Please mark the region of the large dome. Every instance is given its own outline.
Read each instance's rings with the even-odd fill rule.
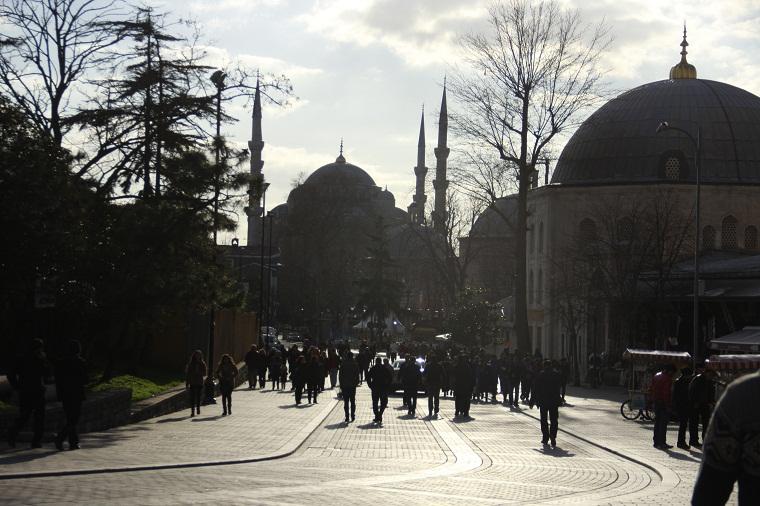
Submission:
[[[696,137],[697,127],[701,127],[701,181],[709,183],[760,184],[760,98],[746,91],[724,83],[700,79],[674,79],[649,83],[626,92],[604,105],[582,124],[566,145],[559,159],[551,182],[562,184],[613,184],[661,182],[695,182],[693,143],[684,135],[672,129],[656,134],[657,125],[666,120],[670,126],[684,129]]]
[[[366,186],[373,187],[377,185],[369,174],[359,167],[346,162],[342,154],[334,162],[321,167],[315,171],[304,181],[304,185],[315,186],[313,185],[326,186]]]

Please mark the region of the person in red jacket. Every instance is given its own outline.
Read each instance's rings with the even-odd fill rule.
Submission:
[[[655,374],[653,378],[651,388],[655,414],[655,419],[653,439],[654,447],[658,449],[665,450],[672,448],[672,446],[666,443],[667,427],[670,416],[670,412],[672,392],[672,375],[675,370],[673,364],[668,364],[663,367],[661,371]]]

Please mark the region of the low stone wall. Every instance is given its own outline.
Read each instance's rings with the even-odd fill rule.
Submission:
[[[79,428],[80,433],[100,431],[118,426],[141,421],[189,408],[189,395],[184,386],[179,386],[160,395],[136,402],[131,402],[131,389],[119,389],[89,393],[83,405]],[[53,436],[63,425],[65,419],[60,402],[47,402],[45,418],[45,440],[52,440]],[[17,416],[17,413],[1,413],[0,418],[0,434],[5,435]],[[237,365],[240,371],[236,381],[236,387],[247,381],[247,367],[243,361]],[[19,441],[31,441],[31,418],[19,436]],[[220,395],[218,382],[215,391],[216,396]]]
[[[102,392],[90,392],[82,407],[82,412],[79,424],[79,429],[81,433],[100,431],[129,423],[132,389],[115,389]],[[47,403],[45,415],[45,439],[50,440],[57,431],[63,426],[65,419],[61,403],[56,401]],[[0,417],[0,434],[5,435],[17,417],[17,413],[2,413]],[[18,437],[20,441],[31,441],[31,418]]]
[[[186,410],[189,406],[189,394],[183,385],[174,388],[160,395],[133,403],[129,419],[129,423],[134,423],[156,417],[182,410]],[[238,386],[247,380],[247,368],[244,362],[237,364],[239,371],[235,386]],[[215,396],[220,395],[218,383],[217,381],[215,391]]]

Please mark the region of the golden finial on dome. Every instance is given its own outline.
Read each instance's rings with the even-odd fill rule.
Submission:
[[[343,151],[343,139],[341,136],[340,147],[340,151],[339,155],[336,160],[336,163],[346,163],[345,156],[344,158]]]
[[[681,57],[681,61],[676,65],[671,68],[669,78],[672,79],[697,79],[697,74],[696,69],[694,65],[688,63],[686,58],[687,52],[686,47],[688,46],[687,37],[686,24],[684,23],[683,39],[680,45],[682,46]]]

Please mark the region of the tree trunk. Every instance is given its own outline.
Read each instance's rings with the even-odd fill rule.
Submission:
[[[526,90],[523,102],[519,175],[518,194],[518,208],[516,229],[516,252],[517,274],[515,297],[515,323],[517,334],[517,346],[520,351],[532,352],[528,329],[527,298],[527,256],[526,252],[527,240],[527,201],[530,178],[529,167],[527,158],[529,99],[529,92]]]

